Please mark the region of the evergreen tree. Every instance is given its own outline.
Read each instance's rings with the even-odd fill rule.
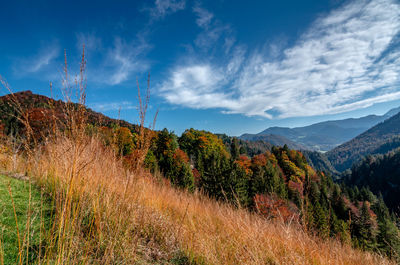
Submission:
[[[374,212],[377,214],[379,231],[377,235],[377,240],[378,248],[390,257],[395,258],[399,261],[400,255],[400,242],[399,231],[395,224],[391,219],[388,208],[386,206],[383,200],[382,194],[380,194],[378,198],[377,202],[374,206]]]
[[[238,204],[238,206],[244,207],[248,207],[251,203],[252,197],[249,197],[249,177],[244,169],[239,166],[235,163],[231,170],[230,179],[228,183],[230,183],[230,186],[228,191],[226,192],[231,194],[231,196],[230,196],[234,203]]]
[[[322,207],[321,206],[319,202],[316,202],[314,206],[313,218],[314,222],[314,226],[318,233],[321,237],[326,238],[329,236],[330,229],[329,228],[329,224],[327,216],[328,216],[327,211]]]
[[[230,150],[231,148],[230,152],[231,150],[231,156],[233,160],[237,160],[239,158],[240,154],[240,152],[238,140],[237,138],[233,138],[231,143]]]
[[[369,208],[366,202],[363,202],[363,203],[360,210],[360,217],[358,223],[358,233],[359,233],[357,237],[360,248],[364,249],[365,250],[373,250],[375,247],[375,235],[374,231],[373,224],[369,210]]]

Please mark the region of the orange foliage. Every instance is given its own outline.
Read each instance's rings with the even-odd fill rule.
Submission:
[[[307,172],[310,179],[314,181],[319,181],[320,179],[320,178],[317,173],[311,166],[307,164],[306,167]]]
[[[259,154],[261,155],[257,155],[253,157],[251,163],[256,166],[265,166],[267,163],[267,159],[265,155],[263,154]]]
[[[243,155],[241,155],[235,162],[238,166],[244,170],[245,170],[246,174],[250,174],[251,172],[250,165],[251,167],[251,161],[247,156]]]
[[[189,162],[189,158],[185,152],[178,148],[179,149],[176,149],[174,154],[173,156],[174,160],[186,162],[186,163]]]
[[[209,145],[209,141],[206,136],[199,136],[198,139],[200,143],[199,142],[199,147],[201,148],[205,148]]]

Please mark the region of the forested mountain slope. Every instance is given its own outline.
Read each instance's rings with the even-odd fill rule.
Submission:
[[[348,185],[354,185],[360,188],[365,187],[369,187],[370,190],[376,194],[381,194],[388,207],[400,214],[400,149],[397,150],[390,152],[385,155],[378,155],[368,156],[352,167],[351,172],[346,174],[343,178]]]
[[[400,146],[400,113],[380,123],[363,133],[351,140],[341,145],[326,153],[329,160],[336,170],[341,171],[348,169],[356,162],[364,156],[372,154],[384,154]]]

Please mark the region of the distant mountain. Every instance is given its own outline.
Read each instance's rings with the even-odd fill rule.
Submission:
[[[395,115],[400,112],[400,107],[392,109],[385,114],[385,116],[391,117]]]
[[[384,154],[399,147],[400,147],[400,112],[390,118],[376,125],[370,129],[351,140],[341,145],[326,153],[327,157],[336,170],[340,171],[340,172],[350,168],[354,163],[360,160],[363,156],[375,154]]]
[[[277,146],[282,146],[287,145],[290,149],[301,150],[307,149],[307,147],[303,145],[290,140],[287,138],[283,136],[276,134],[267,134],[257,135],[247,134],[243,134],[243,135],[239,137],[239,139],[247,141],[253,141],[257,142],[261,141]]]
[[[284,137],[285,141],[290,141],[304,147],[303,149],[326,152],[364,132],[375,125],[387,119],[400,112],[400,106],[399,108],[393,109],[383,115],[370,115],[359,118],[352,118],[341,120],[326,121],[303,127],[290,128],[284,127],[271,127],[257,134],[245,134],[239,137],[242,139],[249,140],[258,140],[264,137],[268,141],[270,137],[265,137],[267,135],[272,135]],[[279,138],[274,137],[275,141],[279,141]],[[278,142],[278,146],[283,144]]]

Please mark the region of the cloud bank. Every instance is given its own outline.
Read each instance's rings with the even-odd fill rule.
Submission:
[[[194,63],[175,66],[159,89],[160,95],[172,104],[197,109],[220,108],[225,113],[243,114],[247,116],[260,116],[270,118],[280,118],[340,113],[370,106],[375,103],[398,99],[400,95],[399,81],[400,65],[399,32],[400,28],[400,6],[398,2],[390,0],[377,0],[373,1],[354,1],[318,18],[301,36],[294,45],[281,51],[279,55],[272,58],[265,52],[249,52],[238,46],[230,48],[223,63]],[[208,32],[213,32],[209,27],[214,16],[206,10],[197,8],[193,11],[198,15],[196,23]]]

